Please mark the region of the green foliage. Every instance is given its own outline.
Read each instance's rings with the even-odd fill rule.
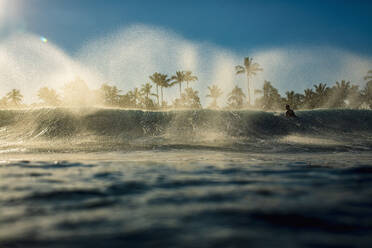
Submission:
[[[8,100],[7,104],[13,107],[19,107],[21,104],[23,97],[23,96],[20,92],[20,90],[16,89],[12,89],[11,91],[6,94],[7,100]]]
[[[253,76],[255,76],[259,71],[263,71],[263,70],[258,63],[253,63],[253,58],[245,57],[244,60],[244,66],[238,65],[239,66],[235,66],[235,70],[236,74],[239,74],[246,73],[247,81],[247,90],[248,104],[252,103],[251,102],[251,98],[250,100],[251,95],[250,93],[251,87],[249,79]]]
[[[198,80],[198,77],[191,74],[193,73],[190,71],[185,71],[184,74],[184,81],[188,82],[187,83],[187,88],[189,88],[189,82],[193,82]]]
[[[366,84],[365,86],[361,92],[362,101],[366,104],[365,105],[372,109],[372,70],[370,70],[364,78],[365,82],[366,80]]]
[[[263,96],[262,97],[258,99],[256,103],[258,107],[263,109],[266,110],[277,110],[282,108],[282,101],[281,97],[276,88],[272,86],[271,82],[265,80],[262,91]]]
[[[174,80],[171,84],[173,85],[178,83],[179,85],[179,93],[181,98],[182,88],[182,83],[185,82],[185,72],[183,71],[176,71],[176,75],[172,76],[171,79]]]
[[[173,106],[176,108],[199,109],[202,107],[200,101],[200,99],[198,95],[198,91],[194,90],[191,88],[186,88],[184,92],[181,94],[181,98],[179,99],[175,99],[173,103]]]
[[[245,94],[243,93],[242,89],[237,86],[235,86],[235,87],[228,95],[228,104],[229,108],[236,109],[241,109],[243,106],[244,99],[246,98]]]
[[[107,84],[103,84],[100,89],[100,94],[103,100],[104,105],[109,106],[117,106],[119,103],[119,98],[120,98],[119,94],[121,90],[120,90],[115,86],[111,86]]]
[[[160,87],[161,91],[161,98],[162,106],[165,107],[163,103],[164,103],[163,92],[163,88],[167,88],[172,86],[172,84],[168,83],[172,80],[169,78],[168,79],[168,75],[155,72],[154,74],[149,77],[152,82],[157,86],[157,95],[159,95],[158,92],[158,87]],[[158,99],[158,105],[159,103],[159,97]]]
[[[208,94],[205,96],[213,99],[213,100],[209,107],[210,108],[214,109],[218,108],[217,101],[220,96],[222,96],[223,93],[222,90],[215,85],[211,85],[213,86],[208,86],[209,94]]]
[[[107,106],[127,108],[150,109],[151,110],[170,107],[167,101],[164,100],[163,92],[164,88],[168,88],[178,84],[179,86],[180,98],[173,100],[173,107],[178,108],[198,109],[202,108],[198,91],[194,90],[187,85],[186,89],[182,93],[182,82],[190,83],[199,79],[189,71],[176,71],[175,75],[169,78],[167,74],[163,74],[156,72],[149,76],[151,82],[155,84],[156,88],[156,93],[152,92],[153,86],[149,83],[142,84],[140,88],[135,88],[129,91],[125,94],[120,94],[121,91],[117,87],[106,84],[102,84],[100,88],[96,90],[90,90],[85,82],[78,77],[74,80],[64,85],[62,89],[63,93],[61,98],[55,90],[47,87],[43,87],[39,89],[37,95],[44,105],[51,106],[57,106],[62,103],[71,106],[85,106],[94,104],[99,102]],[[326,107],[329,108],[372,108],[372,70],[369,70],[364,78],[366,85],[359,90],[359,86],[351,84],[349,81],[342,80],[329,87],[324,83],[315,84],[312,88],[306,88],[302,94],[291,91],[287,91],[283,98],[276,89],[269,81],[265,81],[262,89],[254,89],[254,95],[259,97],[256,102],[256,107],[266,110],[283,110],[286,104],[290,105],[292,109],[310,109]],[[1,108],[22,106],[23,96],[18,89],[13,89],[0,99],[0,106]],[[243,103],[247,97],[237,85],[228,95],[227,102],[229,109],[240,109],[247,105]],[[236,74],[246,73],[247,79],[262,70],[257,63],[253,63],[253,59],[247,57],[244,61],[244,66],[235,66]],[[219,108],[217,101],[223,94],[223,91],[215,85],[207,86],[208,92],[205,97],[213,99],[208,108]],[[32,104],[31,106],[38,106],[38,104]]]

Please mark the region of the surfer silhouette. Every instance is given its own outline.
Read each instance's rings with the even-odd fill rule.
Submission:
[[[287,109],[286,113],[286,117],[294,118],[298,118],[297,117],[294,112],[290,107],[290,105],[286,105],[286,111]]]

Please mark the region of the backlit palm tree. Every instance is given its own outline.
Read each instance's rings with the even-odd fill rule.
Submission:
[[[189,86],[189,82],[197,81],[198,79],[198,77],[191,74],[193,73],[190,71],[185,71],[184,74],[184,81],[186,81],[187,85],[187,89]]]
[[[159,86],[160,76],[161,74],[157,72],[156,72],[154,73],[152,74],[154,75],[149,76],[150,80],[156,85],[156,90],[157,100],[158,106],[160,106],[159,97]]]
[[[172,85],[168,83],[172,80],[169,77],[168,79],[168,75],[159,73],[155,72],[157,73],[155,73],[149,77],[157,86],[157,92],[159,86],[161,90],[161,101],[162,105],[164,105],[163,102],[164,102],[163,97],[163,88],[167,88],[171,86]],[[159,97],[158,99],[158,105],[159,103]],[[158,95],[158,92],[157,93]]]
[[[317,84],[319,85],[314,85],[315,91],[315,97],[317,101],[316,105],[319,107],[323,106],[329,93],[330,88],[326,86],[328,85],[321,83]]]
[[[308,108],[313,109],[315,106],[316,105],[315,100],[315,92],[311,89],[305,89],[304,92],[304,104],[306,108]]]
[[[113,106],[118,105],[120,96],[119,94],[121,90],[120,90],[115,86],[111,86],[107,84],[103,84],[100,89],[102,96],[104,100],[104,103],[110,106]]]
[[[181,96],[182,88],[182,84],[185,80],[185,72],[183,71],[176,71],[176,75],[172,76],[171,79],[175,81],[172,84],[178,83],[179,84],[179,88],[180,98]]]
[[[246,97],[242,90],[242,89],[237,86],[235,86],[235,88],[229,93],[228,98],[228,105],[233,108],[241,108],[243,105],[244,98]]]
[[[142,94],[146,96],[147,100],[149,98],[149,94],[150,96],[151,94],[152,85],[151,85],[148,83],[144,84],[142,84],[141,90]]]
[[[140,91],[145,96],[143,105],[145,106],[143,107],[150,108],[150,107],[152,108],[154,107],[154,103],[150,98],[149,96],[158,96],[155,94],[151,93],[152,85],[149,83],[145,83],[147,84],[143,84]]]
[[[209,97],[213,99],[213,101],[210,106],[212,108],[218,108],[217,101],[219,97],[223,94],[221,89],[217,86],[215,85],[210,86],[212,87],[208,86],[209,94],[206,95],[206,97]]]
[[[244,66],[241,65],[235,66],[236,74],[239,74],[246,73],[247,81],[247,90],[248,104],[251,104],[250,83],[250,78],[255,75],[260,71],[264,71],[263,70],[258,63],[253,63],[253,58],[245,57],[244,60]]]
[[[6,96],[7,96],[8,100],[10,101],[12,105],[16,106],[20,105],[21,102],[23,98],[23,96],[20,92],[20,90],[14,89],[9,92],[8,92]]]

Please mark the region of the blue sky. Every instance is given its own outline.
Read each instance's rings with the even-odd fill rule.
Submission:
[[[87,0],[14,0],[19,1],[23,8],[22,25],[27,31],[46,36],[61,47],[68,51],[76,51],[87,41],[133,24],[142,24],[158,26],[172,30],[186,38],[195,41],[208,42],[237,51],[249,51],[257,48],[300,45],[330,45],[358,53],[372,55],[372,36],[371,32],[372,22],[372,1],[312,0],[305,1],[301,0],[262,0],[258,1],[230,0],[179,1],[171,0]]]

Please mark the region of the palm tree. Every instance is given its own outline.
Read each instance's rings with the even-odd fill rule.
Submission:
[[[180,99],[175,99],[175,101],[173,103],[176,108],[180,108],[178,107],[184,108],[195,109],[199,109],[202,107],[200,101],[200,99],[198,95],[199,92],[195,90],[194,90],[190,87],[191,88],[186,88],[184,92],[182,94]]]
[[[172,76],[171,79],[175,81],[172,84],[172,85],[176,83],[180,84],[179,85],[179,89],[180,97],[181,97],[182,88],[182,84],[185,80],[185,72],[183,71],[176,71],[176,75]]]
[[[154,104],[153,100],[148,96],[158,96],[155,94],[151,93],[152,85],[149,83],[145,83],[147,84],[142,84],[141,93],[145,96],[143,105],[146,109],[149,108],[154,108]]]
[[[136,87],[135,88],[127,93],[127,94],[129,98],[129,102],[130,102],[132,106],[130,107],[134,107],[136,108],[141,107],[142,98],[142,94],[140,90]]]
[[[244,98],[246,97],[242,90],[242,89],[237,86],[235,86],[235,88],[229,93],[228,98],[228,105],[233,108],[241,108],[243,105]]]
[[[302,94],[295,93],[294,91],[288,91],[287,90],[286,95],[285,103],[291,106],[291,108],[296,109],[298,109],[301,104],[302,104],[304,97]]]
[[[223,94],[221,89],[217,86],[215,85],[210,86],[212,87],[208,86],[209,94],[206,95],[206,97],[209,97],[213,99],[213,101],[211,105],[210,104],[210,108],[218,108],[217,101],[218,98]]]
[[[274,110],[281,109],[283,104],[282,103],[281,97],[278,91],[271,83],[271,82],[265,80],[263,86],[262,91],[259,92],[262,94],[262,97],[258,99],[258,103],[256,105],[266,110]]]
[[[107,84],[103,84],[100,89],[105,104],[112,106],[118,105],[119,103],[119,98],[120,98],[119,94],[121,90],[120,90],[115,86],[111,86]]]
[[[365,88],[361,91],[361,93],[363,100],[369,108],[372,108],[372,71],[371,69],[363,79],[367,81],[366,84]]]
[[[50,89],[47,87],[41,87],[38,92],[38,96],[44,103],[45,104],[51,106],[55,106],[60,104],[60,100],[58,95],[54,89]]]
[[[172,85],[168,83],[172,80],[169,77],[168,79],[168,75],[159,73],[155,72],[157,73],[155,73],[149,77],[152,81],[152,82],[156,84],[157,88],[157,96],[158,94],[158,88],[160,85],[161,91],[161,99],[162,105],[164,105],[163,96],[163,89],[164,87],[167,88],[171,86]],[[159,97],[158,100],[158,104],[160,107],[159,101]]]
[[[305,107],[312,109],[315,107],[315,94],[313,90],[311,89],[305,89],[304,92],[304,101],[303,99]]]
[[[315,97],[317,101],[316,105],[318,106],[316,107],[320,107],[324,105],[329,93],[330,88],[326,86],[328,85],[321,83],[317,84],[319,85],[314,85],[315,91]]]
[[[368,84],[369,83],[372,83],[372,70],[369,70],[367,73],[367,74],[364,78],[365,82],[366,80]],[[367,81],[368,79],[370,81]]]
[[[188,82],[187,83],[187,89],[189,86],[189,82],[192,82],[198,80],[198,77],[191,74],[193,73],[190,71],[185,71],[184,74],[184,81]]]
[[[339,84],[338,80],[335,85],[332,88],[332,98],[331,107],[340,108],[341,108],[345,107],[345,100],[346,100],[348,95],[351,88],[350,82],[345,82],[347,81],[343,80]]]
[[[286,104],[287,104],[293,107],[293,108],[297,107],[295,105],[295,92],[293,91],[288,91],[284,94],[286,94]]]
[[[149,96],[150,95],[154,95],[152,94],[151,93],[152,84],[151,86],[150,83],[145,83],[147,84],[142,84],[141,90],[140,90],[143,95],[145,95],[148,100]]]
[[[23,96],[20,92],[20,90],[14,89],[9,92],[8,92],[6,96],[7,96],[8,100],[13,104],[11,105],[18,106],[20,104],[23,98]]]
[[[244,60],[244,66],[240,66],[242,65],[235,66],[236,74],[239,74],[246,73],[247,79],[247,90],[248,104],[251,104],[250,85],[250,80],[249,82],[250,77],[251,77],[257,74],[257,72],[262,71],[264,71],[263,70],[258,63],[253,63],[253,58],[245,57]]]

